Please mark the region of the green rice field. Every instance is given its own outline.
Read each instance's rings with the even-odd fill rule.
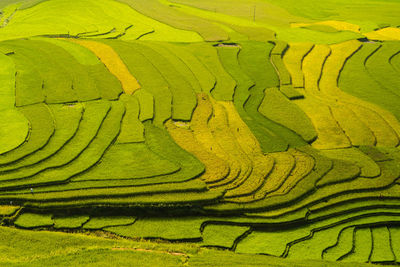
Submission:
[[[400,2],[393,0],[320,0],[217,0],[2,0],[0,4],[0,266],[349,266],[400,265]]]

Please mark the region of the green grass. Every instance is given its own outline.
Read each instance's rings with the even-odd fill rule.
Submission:
[[[153,193],[200,192],[208,191],[206,185],[201,181],[196,179],[181,183],[167,183],[161,180],[157,181],[159,184],[154,183],[153,179],[140,179],[139,181],[133,180],[100,180],[90,181],[72,182],[65,184],[60,184],[38,187],[34,188],[35,196],[30,198],[32,199],[39,198],[37,199],[55,196],[76,196],[77,189],[87,193],[93,192],[102,193],[106,192],[111,193],[134,195],[150,195]],[[15,190],[6,192],[2,194],[3,196],[17,194],[21,197],[27,197],[30,192],[29,188],[28,189]],[[47,195],[46,193],[59,193],[57,194],[51,194]],[[146,180],[147,184],[141,181]],[[92,189],[102,189],[97,191]],[[101,193],[98,197],[102,197]]]
[[[81,100],[86,100],[90,98],[99,98],[100,96],[104,99],[112,100],[116,100],[121,93],[122,95],[122,89],[120,81],[108,71],[101,61],[97,58],[95,54],[88,49],[76,43],[65,40],[52,38],[34,38],[37,40],[51,43],[62,48],[68,52],[77,62],[75,62],[70,57],[69,61],[75,66],[75,71],[72,73],[80,73],[74,75],[76,79],[74,89],[78,91]]]
[[[241,226],[227,225],[207,224],[202,232],[203,243],[201,244],[204,246],[212,246],[228,248],[232,248],[236,240],[242,235],[251,229],[249,227]]]
[[[247,111],[244,106],[247,101],[249,97],[249,89],[254,85],[254,81],[247,75],[243,72],[239,64],[238,57],[242,52],[239,48],[235,48],[219,47],[218,51],[220,59],[224,67],[231,76],[236,80],[237,86],[235,89],[234,98],[234,104],[237,111],[242,119],[247,125],[256,137],[262,148],[264,152],[270,150],[273,143],[278,142],[280,146],[283,141],[278,138],[272,133],[257,122],[251,116]]]
[[[370,31],[372,26],[384,22],[396,25],[400,24],[396,15],[396,11],[400,8],[397,2],[390,1],[384,6],[376,6],[374,10],[374,14],[369,15],[368,12],[369,8],[368,5],[374,1],[362,1],[358,0],[351,3],[344,1],[334,1],[330,0],[321,2],[315,1],[303,1],[297,2],[294,6],[292,0],[284,0],[276,4],[292,13],[292,14],[301,16],[312,19],[321,20],[333,19],[353,22],[358,23],[361,27],[362,31]]]
[[[346,253],[351,250],[352,246],[353,230],[352,226],[363,223],[374,222],[374,216],[379,214],[363,214],[359,216],[345,214],[332,218],[296,229],[288,232],[296,239],[288,240],[286,254],[289,258],[298,259],[305,257],[311,259],[322,259],[335,260]],[[343,239],[341,235],[342,232],[347,234],[346,236],[347,240],[341,240],[338,244],[339,236]],[[295,232],[302,232],[303,236],[296,236]]]
[[[95,65],[85,66],[89,76],[92,77],[95,82],[96,87],[99,92],[102,99],[109,100],[117,100],[120,95],[122,94],[123,90],[121,84],[117,78],[110,73],[102,63],[100,63]]]
[[[90,220],[85,223],[84,222],[83,228],[86,229],[101,229],[105,227],[117,226],[122,225],[127,225],[132,224],[134,223],[136,219],[135,217],[131,217],[125,216],[126,217],[121,216],[117,217],[112,216],[109,216],[105,217],[90,217]]]
[[[140,107],[139,116],[139,120],[143,122],[144,121],[152,119],[154,116],[154,99],[152,95],[148,92],[142,89],[138,90],[136,90],[133,95],[136,97],[139,103],[139,109]]]
[[[40,266],[48,264],[62,266],[81,265],[97,265],[104,266],[112,264],[123,266],[129,266],[134,262],[144,266],[183,266],[184,258],[189,257],[188,266],[215,266],[223,262],[231,266],[241,265],[245,263],[249,266],[288,266],[292,265],[301,266],[326,266],[326,262],[318,261],[296,261],[261,255],[238,254],[231,252],[204,248],[200,249],[196,245],[184,244],[161,243],[142,241],[135,241],[119,239],[110,239],[79,234],[70,234],[44,231],[38,232],[1,227],[0,231],[1,241],[3,245],[1,249],[2,258],[0,263],[9,266],[19,266],[23,265]],[[328,263],[332,266],[354,266],[354,262],[350,264],[338,263]],[[357,266],[371,266],[366,264],[357,264]]]
[[[151,150],[162,157],[167,158],[171,162],[176,164],[182,168],[182,172],[177,173],[175,177],[176,181],[185,181],[198,176],[204,172],[204,165],[197,159],[192,155],[187,152],[181,148],[174,142],[167,132],[167,131],[151,124],[145,121],[146,143]]]
[[[171,103],[172,105],[172,95],[167,83],[158,70],[154,66],[150,60],[149,60],[142,54],[131,44],[118,41],[105,41],[105,43],[109,45],[118,53],[122,60],[127,66],[129,70],[136,79],[140,81],[142,88],[151,94],[154,100],[154,118],[153,120],[156,125],[161,125],[172,116]]]
[[[184,57],[183,55],[187,56],[188,52],[183,51],[183,49],[178,49],[176,45],[162,42],[146,42],[146,45],[159,53],[171,64],[173,69],[176,73],[171,77],[172,79],[175,75],[175,79],[181,79],[180,86],[182,87],[190,93],[192,90],[195,93],[201,93],[201,87],[199,82],[193,72],[185,62],[180,56]],[[168,66],[165,66],[160,69],[164,69]],[[175,81],[176,86],[180,85]],[[189,103],[193,102],[193,100],[190,100]],[[169,79],[172,82],[174,82],[173,80]]]
[[[152,65],[158,71],[169,88],[172,96],[172,118],[175,120],[182,120],[186,121],[190,120],[193,111],[197,103],[195,94],[189,83],[179,72],[179,69],[176,69],[169,59],[165,58],[162,48],[158,52],[158,46],[150,44],[148,45],[144,45],[140,42],[131,42],[133,43],[128,43],[132,48],[137,51],[150,61]]]
[[[15,103],[15,78],[16,68],[14,63],[11,58],[1,53],[0,54],[0,59],[1,65],[0,74],[1,88],[0,86],[1,94],[1,103],[0,101],[1,110],[13,108]]]
[[[379,162],[389,160],[391,159],[391,156],[386,153],[383,151],[382,151],[377,147],[364,146],[360,146],[359,149],[364,153],[371,158],[376,162]]]
[[[286,85],[291,84],[291,78],[288,72],[283,63],[282,56],[282,54],[274,54],[274,50],[276,46],[275,46],[273,50],[271,52],[270,58],[271,62],[274,66],[276,70],[279,77],[280,83],[282,85]]]
[[[343,263],[339,263],[311,260],[307,261],[284,259],[284,260],[277,257],[270,256],[266,255],[246,254],[239,254],[231,252],[224,251],[202,250],[196,255],[191,256],[189,262],[189,266],[217,266],[223,262],[224,262],[225,266],[243,266],[244,263],[247,266],[312,266],[326,266],[327,263],[330,266],[372,266],[372,265],[357,263],[359,264],[351,263],[347,264]]]
[[[316,1],[224,0],[117,0],[5,0],[0,5],[0,107],[0,223],[12,228],[0,228],[0,265],[10,266],[75,265],[115,265],[216,266],[222,265],[237,266],[356,266],[354,262],[391,263],[399,262],[400,186],[400,139],[399,78],[400,68],[399,41],[370,42],[362,37],[373,36],[376,28],[391,27],[394,39],[398,39],[400,5],[393,0],[387,0],[379,5],[370,0],[352,2]],[[125,78],[118,74],[112,58],[105,65],[92,51],[76,42],[74,38],[102,43],[115,52],[136,90],[128,94]],[[23,230],[18,228],[31,228],[37,232]]]
[[[290,231],[285,231],[263,232],[254,231],[250,234],[243,240],[239,242],[235,251],[239,253],[264,254],[275,256],[281,256],[285,251],[287,243],[291,241],[302,237],[308,235],[308,229],[301,231],[302,230]]]
[[[212,46],[208,44],[201,43],[197,43],[186,46],[197,58],[212,74],[215,78],[215,86],[209,91],[205,91],[203,87],[204,93],[210,93],[217,100],[225,101],[229,101],[233,99],[234,91],[236,84],[230,75],[226,72],[218,58],[217,49]]]
[[[305,257],[312,259],[322,259],[324,249],[331,245],[336,244],[338,236],[340,232],[346,225],[340,225],[335,227],[335,226],[330,227],[321,231],[315,232],[311,235],[306,235],[302,238],[306,239],[304,241],[300,239],[289,241],[291,242],[288,254],[288,258],[295,259],[299,259]]]
[[[278,80],[272,65],[266,63],[265,59],[272,48],[272,44],[267,46],[261,43],[248,43],[246,44],[242,43],[242,49],[238,55],[238,61],[242,71],[256,84],[252,87],[246,89],[248,90],[246,99],[242,98],[244,109],[248,115],[258,127],[252,130],[258,141],[259,142],[264,153],[278,151],[283,151],[287,149],[288,145],[286,141],[270,128],[274,124],[260,114],[259,114],[257,109],[261,103],[263,97],[264,91],[267,87],[278,85]],[[264,139],[264,136],[269,136],[269,139]]]
[[[214,87],[216,83],[216,78],[206,66],[188,49],[186,45],[180,44],[166,44],[170,52],[180,59],[190,70],[193,74],[195,78],[198,82],[201,88],[197,88],[195,84],[194,88],[196,93],[203,92],[210,92]]]
[[[120,250],[112,248],[94,248],[87,250],[83,249],[64,255],[51,256],[51,259],[35,259],[29,262],[29,265],[34,266],[42,266],[48,264],[60,266],[69,266],[72,264],[76,266],[92,265],[101,266],[113,265],[128,266],[132,264],[132,262],[140,266],[181,266],[185,260],[185,257],[181,256],[177,256],[162,252],[160,253],[157,252],[149,253],[137,251],[133,249]],[[14,266],[12,263],[10,266]]]
[[[124,103],[126,112],[122,121],[121,130],[118,137],[117,142],[119,143],[144,142],[144,127],[139,120],[139,116],[140,108],[139,104],[138,99],[128,95],[123,94],[120,99]]]
[[[104,230],[109,231],[117,234],[123,236],[135,238],[144,238],[174,240],[200,240],[201,238],[200,227],[204,219],[202,218],[183,217],[185,218],[143,218],[136,220],[134,224],[128,226],[124,226],[108,227]],[[177,228],[180,231],[176,231]]]
[[[301,18],[294,16],[278,6],[277,4],[264,1],[257,1],[249,2],[244,0],[236,1],[234,6],[227,0],[215,2],[211,1],[198,1],[194,2],[186,0],[172,0],[173,6],[183,12],[211,20],[220,23],[226,24],[234,28],[244,34],[248,32],[251,39],[260,40],[265,41],[266,37],[273,37],[271,31],[275,31],[277,37],[281,40],[288,42],[292,41],[299,42],[334,43],[346,40],[360,38],[362,35],[352,32],[339,32],[334,34],[326,32],[314,31],[309,29],[299,28],[290,28],[289,23],[296,21],[310,21],[306,18]],[[259,36],[254,36],[256,29]],[[292,0],[288,0],[292,6],[293,4]],[[311,6],[309,9],[313,9]]]
[[[254,81],[247,75],[243,72],[239,64],[238,57],[239,53],[241,53],[241,47],[219,47],[217,48],[219,59],[228,74],[230,74],[232,78],[234,78],[236,82],[236,86],[233,97],[233,101],[237,110],[241,116],[243,120],[248,121],[248,114],[246,117],[246,112],[243,106],[249,95],[248,91],[250,87],[254,85]]]
[[[49,34],[54,35],[76,35],[86,32],[105,33],[111,30],[115,27],[116,34],[122,34],[131,25],[135,25],[135,27],[127,31],[123,38],[135,39],[152,32],[151,37],[147,35],[146,39],[152,39],[176,41],[202,41],[202,39],[197,33],[193,32],[176,29],[145,16],[124,4],[108,0],[97,1],[87,0],[85,2],[57,0],[49,2],[45,1],[31,8],[17,11],[7,25],[1,30],[3,39],[21,38],[31,36],[37,36]],[[85,8],[89,6],[93,12],[89,13],[84,12]],[[30,25],[34,25],[26,28],[25,24]],[[33,14],[41,14],[38,16],[33,16]],[[64,10],[68,10],[67,14]]]
[[[49,54],[57,57],[58,62],[63,62],[62,68],[63,66],[69,74],[72,80],[72,89],[74,93],[79,101],[88,101],[98,99],[101,97],[97,89],[95,81],[92,78],[84,65],[79,62],[69,51],[64,49],[64,47],[53,43],[43,42],[42,39],[32,39],[33,45],[36,45],[42,49],[45,49],[47,53],[50,52]],[[58,101],[58,96],[54,96],[54,100]],[[66,89],[65,92],[69,92]]]
[[[393,55],[390,59],[390,63],[397,72],[400,72],[400,58],[399,54],[395,54],[397,55]]]
[[[307,143],[298,135],[285,127],[277,124],[268,118],[261,115],[258,111],[259,106],[264,98],[264,90],[267,88],[275,87],[279,85],[279,80],[271,63],[270,63],[265,60],[273,47],[271,44],[257,43],[249,43],[241,43],[243,49],[239,55],[239,63],[245,73],[255,82],[255,86],[250,89],[250,97],[244,105],[244,107],[250,117],[259,123],[266,131],[271,132],[276,136],[274,142],[268,144],[269,148],[265,143],[260,142],[262,133],[254,132],[255,135],[261,144],[264,152],[285,151],[289,145],[293,147],[302,146]]]
[[[43,183],[55,181],[64,181],[88,169],[98,162],[106,150],[115,138],[120,130],[120,124],[125,110],[123,104],[120,102],[113,102],[111,105],[111,110],[103,122],[99,131],[94,139],[87,147],[82,153],[67,165],[61,166],[54,169],[49,169],[39,174],[28,180],[28,183],[34,184],[39,183]]]
[[[205,41],[213,41],[226,40],[229,38],[228,33],[224,29],[213,23],[205,19],[185,14],[185,13],[175,9],[173,9],[159,1],[152,0],[148,1],[140,0],[141,1],[123,0],[119,0],[119,1],[127,4],[142,14],[164,23],[169,25],[175,28],[184,30],[197,32]]]
[[[353,237],[355,229],[354,227],[349,227],[351,228],[346,228],[341,231],[338,237],[337,243],[333,246],[327,248],[323,251],[322,256],[323,258],[328,260],[335,261],[339,260],[347,254],[351,252],[353,243]]]
[[[72,79],[72,88],[76,95],[79,101],[87,101],[101,98],[100,97],[100,94],[97,89],[96,83],[90,75],[85,65],[79,62],[76,58],[70,51],[65,49],[65,45],[59,45],[56,43],[50,42],[46,42],[41,38],[32,40],[34,41],[38,40],[38,43],[41,48],[45,48],[46,50],[51,52],[52,55],[57,55],[58,60],[64,63],[64,65],[69,72]]]
[[[15,221],[14,224],[19,227],[24,228],[30,228],[41,227],[52,226],[54,223],[52,219],[52,215],[50,214],[45,214],[25,213],[21,213]]]
[[[122,144],[112,145],[102,158],[101,163],[95,166],[88,172],[86,172],[73,178],[74,181],[116,179],[135,179],[134,184],[143,184],[175,182],[180,182],[185,181],[197,176],[203,172],[204,168],[202,164],[194,157],[176,145],[164,130],[145,122],[146,144]]]
[[[54,120],[50,110],[47,105],[43,104],[34,104],[36,105],[27,106],[18,108],[18,111],[22,113],[29,122],[30,126],[29,138],[27,141],[17,148],[4,154],[0,155],[0,165],[9,164],[14,162],[44,147],[47,143],[54,133]],[[24,135],[24,132],[21,133]]]
[[[316,186],[318,187],[322,187],[327,185],[334,184],[347,181],[356,179],[361,173],[361,171],[359,167],[351,162],[339,160],[333,160],[333,169],[328,173],[320,179],[317,181]]]
[[[56,55],[60,59],[69,62],[73,57],[60,47],[53,45],[49,43],[35,40],[14,40],[3,42],[11,47],[16,47],[16,52],[20,53],[30,60],[36,67],[43,81],[42,87],[46,103],[60,103],[73,102],[77,100],[77,93],[73,89],[73,77],[70,73],[74,70],[70,70],[56,58],[53,56]],[[39,89],[35,90],[39,95],[34,98],[40,98],[42,93]],[[30,98],[30,96],[25,96],[25,98]]]
[[[283,60],[285,53],[289,47],[287,43],[278,41],[274,41],[275,45],[271,52],[270,56],[270,60],[278,74],[280,82],[280,86],[279,89],[286,97],[290,99],[294,99],[303,98],[304,96],[302,92],[294,88],[292,84],[292,78]]]
[[[13,3],[13,0],[9,1],[8,0],[3,4],[2,2],[1,9],[0,23],[7,23],[7,22],[10,18],[12,15],[18,8],[20,4],[18,3]]]
[[[149,149],[149,147],[144,144],[115,144],[106,152],[101,161],[101,163],[92,168],[90,172],[87,172],[73,178],[74,181],[93,180],[118,179],[138,179],[152,177],[156,177],[161,175],[165,175],[176,172],[180,170],[180,166],[160,156]]]
[[[310,213],[308,217],[310,221],[318,220],[322,218],[335,216],[336,215],[347,212],[351,215],[351,212],[358,212],[361,208],[365,210],[370,210],[379,207],[383,209],[396,208],[398,204],[398,198],[396,190],[397,190],[399,185],[395,184],[383,189],[377,189],[369,191],[361,192],[356,192],[340,195],[330,199],[325,202],[316,203],[309,206]]]
[[[396,258],[396,261],[399,254],[399,246],[400,240],[399,231],[399,227],[393,226],[392,227],[388,227],[390,234],[392,250],[393,251]],[[372,248],[372,240],[371,241],[371,250]],[[372,236],[370,237],[372,238]]]
[[[28,137],[30,132],[29,126],[29,122],[25,116],[17,109],[10,109],[8,110],[4,110],[0,111],[0,115],[2,119],[0,122],[0,155],[4,153],[8,152],[16,148],[24,143]]]
[[[44,102],[45,98],[42,87],[43,83],[43,79],[40,73],[39,73],[37,65],[31,60],[29,56],[25,55],[30,52],[25,49],[20,47],[16,47],[14,42],[9,45],[5,45],[3,41],[1,44],[3,50],[6,49],[10,49],[14,51],[14,53],[8,55],[13,61],[15,65],[15,69],[16,73],[15,78],[15,106],[21,106],[39,103]]]
[[[304,96],[303,92],[302,92],[296,88],[295,88],[291,85],[283,85],[279,87],[279,89],[288,99],[292,100],[304,98]]]
[[[110,104],[108,102],[100,101],[91,103],[89,102],[85,104],[85,111],[81,122],[78,129],[73,138],[54,155],[48,159],[37,164],[20,169],[13,172],[5,173],[0,177],[4,180],[11,180],[34,175],[47,169],[62,166],[72,161],[87,147],[96,135],[102,123],[110,108]],[[8,183],[2,183],[3,186],[7,186],[7,184],[13,184],[17,185],[26,184],[24,180],[16,182],[11,181]],[[28,106],[24,108],[31,109],[36,106]],[[43,127],[45,124],[43,118],[41,121]],[[32,178],[28,180],[28,184],[31,182]],[[43,135],[43,133],[39,133],[36,135]],[[31,133],[31,140],[33,135]],[[34,180],[39,177],[35,177]]]
[[[369,157],[356,148],[350,148],[346,149],[341,149],[323,150],[320,152],[324,155],[330,158],[343,160],[352,162],[362,169],[360,175],[366,177],[377,177],[380,173],[380,169],[378,165]]]
[[[60,256],[60,255],[64,256],[82,249],[86,247],[96,247],[100,248],[116,246],[118,242],[122,246],[126,242],[109,239],[105,239],[93,237],[89,237],[81,234],[75,235],[71,235],[64,233],[59,233],[43,231],[39,232],[14,229],[3,227],[1,229],[1,240],[4,247],[2,247],[1,252],[3,256],[1,261],[11,264],[13,262],[29,262],[38,259],[46,259],[51,254]],[[43,221],[46,223],[52,223],[49,216]],[[28,214],[26,215],[32,218],[27,218],[28,224],[31,219],[38,219]]]
[[[351,57],[346,63],[339,78],[339,87],[344,91],[368,102],[372,102],[389,111],[398,119],[400,118],[400,112],[398,102],[398,96],[383,88],[372,79],[368,74],[363,64],[367,57],[380,47],[375,44],[363,44],[362,48],[354,54]]]
[[[338,30],[332,27],[327,25],[326,25],[315,24],[303,27],[303,28],[309,29],[315,31],[325,32],[332,33],[337,33],[338,31]]]
[[[272,30],[267,28],[259,27],[251,27],[239,25],[232,24],[228,24],[229,26],[237,32],[242,34],[246,36],[248,40],[258,41],[262,41],[264,42],[269,41],[275,39],[276,35],[276,33]]]
[[[65,50],[72,56],[81,64],[87,66],[93,66],[99,64],[101,64],[99,60],[94,53],[93,53],[88,49],[78,44],[69,41],[65,39],[47,38],[35,38],[35,39],[53,44],[62,48]]]
[[[385,226],[381,227],[375,227],[371,228],[373,245],[372,246],[372,251],[370,255],[369,261],[372,262],[393,262],[397,259],[396,258],[391,247],[391,239],[389,231],[389,229]]]
[[[283,56],[288,48],[289,48],[288,43],[281,41],[275,40],[273,41],[269,41],[274,44],[274,47],[271,52],[271,58],[272,60],[272,55],[279,55]],[[288,82],[291,80],[287,80]],[[285,82],[284,84],[286,84]]]
[[[74,190],[50,192],[40,192],[34,191],[34,193],[16,194],[9,193],[1,195],[0,199],[8,200],[12,200],[19,203],[22,202],[42,203],[49,202],[58,202],[90,199],[94,201],[97,199],[102,202],[102,198],[108,198],[141,197],[151,199],[154,194],[174,194],[187,192],[188,194],[199,195],[206,192],[205,188],[192,188],[189,186],[186,187],[177,185],[170,184],[165,186],[159,185],[149,186],[146,188],[132,186],[101,188],[91,188]]]
[[[353,244],[352,251],[348,254],[347,254],[341,259],[342,261],[355,262],[367,262],[372,249],[372,238],[371,231],[369,227],[364,227],[366,228],[357,228],[354,230],[353,239]]]
[[[268,118],[292,130],[301,136],[306,142],[311,142],[317,138],[317,134],[313,125],[310,120],[302,110],[296,105],[292,103],[284,97],[284,95],[275,88],[267,88],[265,91],[265,96],[259,107],[259,112]]]
[[[84,110],[83,106],[81,104],[71,105],[67,105],[57,104],[55,105],[50,105],[49,107],[54,117],[55,131],[53,135],[50,139],[48,143],[41,149],[35,152],[12,164],[0,167],[0,171],[9,171],[28,166],[35,164],[53,155],[58,151],[70,140],[71,140],[76,133],[78,129]]]
[[[89,220],[89,216],[78,216],[58,217],[58,216],[53,218],[54,222],[54,227],[56,228],[63,229],[80,228],[83,224]]]
[[[397,89],[400,85],[400,80],[396,71],[392,67],[389,63],[390,57],[399,52],[400,42],[385,42],[377,51],[366,60],[365,65],[368,72],[372,77],[380,86],[398,96],[400,96],[400,94]]]
[[[379,164],[382,172],[380,176],[374,179],[366,178],[359,177],[359,178],[337,184],[334,184],[330,186],[326,186],[316,191],[311,197],[311,199],[316,197],[318,198],[325,194],[325,197],[334,195],[339,199],[345,199],[350,197],[354,199],[359,193],[361,197],[363,193],[370,192],[376,197],[380,195],[379,190],[384,189],[393,184],[394,180],[393,179],[397,176],[399,171],[395,165],[389,162],[383,162]]]
[[[83,199],[81,200],[69,199],[63,201],[43,202],[25,202],[25,207],[31,207],[45,209],[83,208],[89,208],[94,206],[111,207],[141,207],[139,208],[148,207],[146,208],[163,207],[167,206],[170,207],[201,207],[204,205],[215,203],[222,197],[223,193],[218,191],[213,191],[197,192],[178,192],[142,195],[137,195],[122,197],[124,196],[119,197],[113,196],[109,197],[99,196],[95,198]]]
[[[349,220],[344,221],[337,225],[333,225],[328,228],[317,229],[313,230],[313,234],[307,237],[306,240],[299,239],[296,241],[291,243],[288,253],[288,258],[296,259],[300,259],[305,257],[310,258],[319,258],[329,254],[327,254],[322,251],[329,251],[329,248],[336,248],[336,251],[331,251],[338,253],[332,255],[333,258],[339,257],[346,254],[351,250],[353,237],[352,232],[352,227],[355,226],[362,227],[380,224],[384,224],[388,221],[394,222],[398,222],[398,213],[387,214],[372,213],[361,217],[355,217]],[[335,246],[340,240],[342,231],[343,233],[347,229],[351,229],[348,236],[349,241],[347,242],[343,239],[343,248],[339,242],[337,249]]]

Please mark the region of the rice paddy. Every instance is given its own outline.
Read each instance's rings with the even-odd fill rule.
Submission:
[[[140,266],[365,266],[372,264],[400,264],[400,18],[400,4],[391,0],[319,1],[223,0],[217,1],[177,0],[7,0],[0,4],[0,265],[9,266],[119,265],[128,266],[134,261]]]

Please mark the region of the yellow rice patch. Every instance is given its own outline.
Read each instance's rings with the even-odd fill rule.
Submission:
[[[347,137],[340,126],[332,115],[330,106],[333,102],[328,100],[319,89],[319,80],[321,76],[321,70],[324,65],[325,59],[329,57],[331,51],[329,47],[324,45],[316,45],[312,51],[305,57],[302,68],[304,73],[305,85],[305,98],[294,101],[306,114],[311,120],[318,134],[316,141],[312,145],[318,149],[343,148],[351,146],[350,140]]]
[[[389,145],[396,143],[396,135],[400,136],[400,124],[393,114],[382,108],[369,102],[364,101],[358,98],[344,92],[338,88],[337,82],[337,78],[342,68],[346,61],[361,45],[360,41],[353,40],[337,44],[331,45],[331,53],[325,63],[319,85],[320,91],[336,102],[344,105],[349,113],[355,114],[353,115],[339,114],[337,109],[331,110],[341,126],[346,132],[353,144],[373,145],[377,143]],[[388,129],[386,133],[379,129]],[[373,118],[373,120],[365,120],[364,118]],[[376,138],[380,140],[372,140]]]
[[[254,194],[242,197],[237,197],[229,200],[236,202],[250,202],[263,199],[267,194],[276,190],[282,185],[295,166],[295,159],[290,153],[286,152],[277,152],[268,154],[273,157],[275,163],[271,171],[268,176],[264,179],[264,183],[260,185],[258,189]]]
[[[248,127],[243,121],[237,112],[232,102],[227,102],[219,101],[218,103],[223,106],[226,112],[228,120],[228,125],[231,132],[233,133],[236,140],[242,150],[251,161],[252,163],[252,173],[236,188],[227,192],[226,197],[252,194],[260,188],[267,178],[274,165],[274,158],[269,155],[264,155],[257,140]]]
[[[227,189],[226,197],[234,197],[253,194],[261,187],[274,165],[274,157],[268,155],[264,155],[257,140],[247,126],[242,120],[236,110],[232,102],[226,101],[217,101],[202,93],[197,95],[198,100],[198,104],[193,114],[192,120],[188,123],[174,122],[171,120],[167,121],[165,125],[172,137],[182,148],[196,156],[206,167],[206,171],[201,178],[208,183],[210,188]]]
[[[389,27],[381,29],[367,33],[364,34],[368,39],[373,40],[385,41],[396,40],[400,40],[400,28]]]
[[[286,194],[293,188],[294,188],[297,183],[312,171],[315,165],[315,160],[310,156],[305,153],[293,149],[289,151],[295,160],[295,166],[292,170],[290,174],[285,180],[281,186],[275,191],[267,195],[268,197],[278,195],[282,195]]]
[[[352,146],[349,140],[332,115],[330,108],[309,96],[305,99],[297,100],[295,102],[307,115],[311,120],[318,134],[316,141],[312,143],[312,146],[318,149],[345,148]]]
[[[227,154],[214,137],[213,134],[209,128],[208,123],[210,119],[213,114],[213,107],[207,95],[205,94],[197,94],[198,104],[193,114],[192,119],[190,123],[190,127],[196,140],[204,147],[206,151],[213,154],[217,157],[222,159],[229,168],[229,174],[222,181],[218,182],[223,185],[228,183],[236,179],[240,172],[240,168],[237,164],[233,164],[232,159],[229,154]],[[214,183],[209,186],[213,187]],[[219,184],[215,184],[216,187]]]
[[[331,107],[331,111],[333,116],[343,130],[346,135],[350,140],[353,146],[362,146],[360,145],[374,146],[376,143],[376,139],[374,135],[368,127],[347,105],[339,105]]]
[[[370,128],[376,138],[376,146],[394,147],[399,144],[399,139],[397,134],[387,122],[377,113],[371,110],[361,106],[355,105],[351,105],[351,109],[356,113],[360,120]]]
[[[130,73],[127,67],[116,52],[109,46],[105,44],[98,42],[85,40],[71,39],[66,39],[79,44],[87,48],[92,51],[115,77],[121,82],[123,90],[126,94],[130,95],[137,90],[141,88],[140,84],[138,82],[134,76]]]
[[[339,89],[337,86],[337,79],[343,66],[348,58],[356,51],[361,47],[361,43],[355,40],[344,42],[343,43],[335,44],[330,46],[331,52],[325,63],[320,82],[319,86],[321,91],[337,99]]]
[[[283,61],[287,69],[291,76],[292,82],[293,87],[298,88],[304,88],[304,76],[302,70],[302,61],[307,53],[312,49],[314,45],[310,43],[290,43],[289,48],[283,57]]]
[[[174,123],[172,120],[168,120],[165,124],[166,128],[171,136],[178,145],[187,151],[195,156],[206,166],[205,171],[201,176],[200,179],[204,180],[207,183],[217,182],[228,176],[229,172],[229,165],[223,160],[214,154],[206,150],[201,143],[198,142],[194,136],[192,131],[188,128],[182,127],[178,124]]]
[[[217,102],[210,99],[213,106],[213,115],[209,121],[208,126],[212,133],[216,141],[229,157],[230,165],[239,169],[239,173],[235,180],[228,185],[228,189],[232,189],[237,187],[243,182],[244,182],[252,170],[252,162],[250,158],[245,154],[241,147],[238,143],[233,133],[229,128],[226,112],[222,105]]]
[[[331,27],[339,31],[350,31],[359,33],[360,31],[360,26],[347,22],[343,21],[330,20],[326,21],[322,21],[314,23],[292,23],[291,26],[292,28],[305,27],[311,26],[314,25],[322,25]]]
[[[21,207],[17,206],[1,205],[0,206],[0,215],[6,216],[9,215],[13,214],[13,213]]]
[[[360,43],[356,41],[351,41],[335,45],[330,46],[331,52],[324,64],[320,81],[319,82],[319,89],[320,91],[319,96],[324,99],[326,103],[329,103],[332,115],[351,142],[351,144],[356,146],[361,145],[374,145],[376,142],[374,135],[370,130],[358,117],[352,110],[348,108],[348,104],[343,102],[341,98],[338,98],[334,93],[339,90],[337,87],[337,79],[344,64],[347,58],[360,47]]]

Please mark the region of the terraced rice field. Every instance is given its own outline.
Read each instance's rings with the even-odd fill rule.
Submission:
[[[260,0],[3,0],[0,6],[0,266],[73,265],[144,266],[360,266],[371,264],[400,264],[400,15],[400,3],[393,1],[356,0],[352,1]]]

